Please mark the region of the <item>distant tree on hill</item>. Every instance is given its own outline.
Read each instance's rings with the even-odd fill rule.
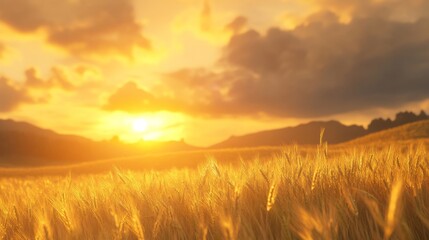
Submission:
[[[370,124],[368,126],[368,131],[372,133],[373,132],[381,131],[382,130],[393,127],[392,121],[390,118],[386,119],[381,118],[377,118],[377,119],[372,120]]]
[[[422,110],[418,116],[418,120],[421,121],[419,120],[424,120],[429,119],[429,116]]]
[[[418,120],[417,115],[412,112],[404,111],[406,112],[398,112],[400,113],[396,114],[396,117],[393,123],[394,123],[394,126],[398,126],[409,123],[413,122]]]
[[[370,133],[376,132],[403,125],[405,124],[423,120],[425,120],[429,119],[429,116],[422,110],[419,115],[416,115],[415,113],[407,111],[397,113],[394,120],[393,121],[389,118],[385,119],[381,118],[379,118],[372,120],[370,124],[368,126],[367,131]]]

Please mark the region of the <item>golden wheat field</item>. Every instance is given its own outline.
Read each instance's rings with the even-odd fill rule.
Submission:
[[[351,147],[331,155],[326,145],[315,147],[313,151],[303,153],[298,146],[284,148],[269,160],[243,159],[239,165],[221,164],[211,157],[195,169],[186,168],[161,171],[133,171],[117,169],[103,174],[35,177],[9,177],[0,179],[0,235],[2,239],[360,239],[429,239],[429,156],[425,144],[411,144],[407,146],[391,145],[383,147]]]

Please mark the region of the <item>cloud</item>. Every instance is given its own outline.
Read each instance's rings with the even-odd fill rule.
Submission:
[[[420,18],[429,16],[429,2],[425,0],[411,0],[407,1],[395,0],[379,0],[375,1],[371,0],[305,0],[313,5],[319,6],[320,9],[336,12],[338,14],[346,14],[353,18],[360,17],[381,18],[385,20],[402,21],[414,21]]]
[[[238,105],[251,106],[252,112],[264,112],[271,115],[298,117],[314,117],[376,107],[391,107],[414,101],[423,100],[428,97],[429,81],[429,70],[426,66],[429,61],[429,34],[422,29],[429,28],[429,19],[423,19],[413,23],[403,23],[371,18],[356,19],[348,24],[341,24],[334,20],[334,15],[327,13],[316,18],[308,25],[299,27],[293,31],[285,31],[273,28],[264,35],[252,31],[233,37],[226,50],[222,60],[230,66],[254,72],[255,79],[236,82],[227,95]]]
[[[211,6],[209,0],[204,0],[203,7],[201,11],[200,20],[200,30],[204,32],[207,31],[211,31],[212,27],[212,13]]]
[[[27,88],[40,89],[46,89],[59,88],[65,90],[72,90],[76,87],[71,83],[66,75],[65,71],[58,67],[53,67],[51,70],[51,76],[46,80],[43,79],[39,77],[37,70],[34,68],[30,68],[25,71],[25,84]]]
[[[146,112],[169,111],[177,111],[176,107],[173,101],[165,99],[157,98],[155,96],[141,88],[134,82],[128,82],[121,87],[112,95],[109,98],[106,105],[104,107],[105,110],[113,111],[118,110],[133,113]]]
[[[225,77],[204,69],[186,69],[171,73],[165,75],[164,84],[157,86],[150,92],[142,88],[135,83],[131,81],[118,88],[108,99],[103,108],[109,111],[119,111],[133,113],[159,112],[162,111],[191,113],[208,116],[213,114],[212,112],[208,113],[207,110],[214,110],[212,106],[218,104],[223,104],[223,80],[218,77]]]
[[[95,66],[83,64],[78,64],[74,65],[58,65],[51,67],[46,74],[40,74],[37,68],[31,67],[24,71],[23,87],[29,90],[33,90],[46,91],[58,89],[58,90],[71,91],[85,90],[84,88],[94,88],[100,87],[100,84],[103,78],[101,71]]]
[[[51,94],[60,92],[56,90],[66,91],[80,94],[88,90],[99,89],[98,80],[100,76],[98,70],[94,67],[90,65],[77,65],[72,67],[60,66],[56,66],[51,68],[46,77],[41,77],[36,68],[32,67],[24,71],[24,80],[17,80],[9,78],[3,75],[0,75],[0,112],[6,112],[14,110],[19,106],[23,104],[44,104],[51,100]]]
[[[253,73],[243,70],[238,70],[230,69],[226,71],[211,70],[203,68],[187,69],[182,69],[165,75],[162,84],[156,88],[156,92],[169,96],[170,101],[174,101],[176,105],[181,106],[176,108],[190,114],[208,117],[212,116],[231,115],[240,115],[248,113],[247,106],[238,106],[230,96],[230,91],[237,83],[249,81],[253,78]]]
[[[242,32],[247,26],[247,22],[248,22],[247,18],[246,18],[242,16],[238,16],[231,22],[225,26],[225,30],[232,32],[233,34],[237,34]]]
[[[0,94],[1,98],[0,105],[0,112],[9,112],[15,109],[20,105],[24,103],[30,103],[34,101],[27,95],[27,93],[23,90],[19,89],[14,86],[10,80],[4,77],[0,77]]]
[[[171,102],[175,102],[176,110],[195,115],[220,116],[249,115],[264,114],[283,117],[318,117],[378,107],[396,107],[403,104],[427,99],[429,95],[429,31],[429,19],[422,18],[415,22],[402,22],[386,20],[378,18],[357,18],[346,24],[340,23],[337,16],[331,12],[321,12],[308,18],[307,22],[293,30],[286,30],[271,28],[264,34],[251,30],[235,35],[224,49],[223,55],[219,61],[220,70],[196,69],[184,69],[166,75],[162,85],[158,87],[157,92],[149,98],[145,94],[134,91],[133,102],[139,102],[140,95],[149,100],[139,108],[136,104],[133,112],[139,111],[170,110],[154,102],[153,99],[159,99],[159,95],[168,95]],[[122,106],[117,106],[117,110],[128,110]]]
[[[309,118],[340,114],[355,111],[379,108],[394,108],[414,102],[423,101],[429,98],[429,31],[429,1],[413,0],[407,2],[392,0],[371,1],[367,0],[306,0],[320,6],[322,10],[309,16],[299,25],[289,30],[273,27],[264,32],[253,30],[246,30],[246,19],[238,17],[225,27],[235,33],[224,47],[217,65],[212,68],[188,68],[166,74],[161,84],[150,91],[152,99],[145,106],[133,108],[133,112],[140,112],[162,110],[185,112],[192,115],[211,116],[253,116],[261,114],[279,117]],[[210,17],[210,7],[207,1],[202,16]],[[343,12],[347,12],[350,18],[349,22],[342,19]],[[114,108],[118,110],[127,111],[125,105]],[[133,101],[138,102],[139,94],[135,94]],[[168,108],[172,102],[175,109]]]
[[[4,44],[0,42],[0,59],[2,59],[3,58],[6,51],[6,48]]]
[[[136,20],[132,3],[130,0],[123,0],[119,1],[113,0],[65,1],[47,0],[42,2],[35,0],[0,0],[0,20],[17,30],[23,32],[32,32],[42,29],[46,31],[48,41],[53,44],[61,47],[73,54],[81,56],[92,55],[96,55],[117,54],[132,58],[134,48],[150,49],[151,45],[148,39],[142,35],[142,26]]]

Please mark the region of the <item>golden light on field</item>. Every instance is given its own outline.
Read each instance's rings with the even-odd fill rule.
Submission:
[[[425,239],[414,236],[428,236],[429,230],[426,224],[429,219],[427,209],[429,196],[428,185],[428,163],[424,158],[429,155],[424,144],[406,145],[388,144],[383,147],[356,148],[343,146],[334,150],[335,154],[320,155],[319,147],[306,147],[305,154],[299,146],[288,146],[275,150],[271,149],[272,157],[260,158],[257,152],[249,154],[251,150],[222,150],[203,163],[203,152],[200,158],[195,158],[195,153],[186,153],[174,162],[175,166],[195,166],[167,171],[144,170],[140,161],[133,158],[116,160],[111,172],[104,172],[104,163],[78,165],[71,170],[69,166],[35,169],[0,169],[1,176],[18,175],[0,179],[1,192],[0,197],[0,222],[4,223],[0,232],[1,239],[20,239],[21,234],[27,239],[72,239],[77,235],[81,239],[95,239],[102,233],[108,239],[116,237],[120,239],[177,239],[179,234],[184,239],[262,239],[269,235],[274,239]],[[171,155],[151,156],[156,162],[154,169],[171,160]],[[97,174],[76,176],[75,172],[89,167]],[[38,177],[24,178],[16,177],[23,173],[30,172]],[[241,162],[232,166],[229,161],[237,161],[240,155]],[[63,178],[52,175],[63,173]],[[180,224],[180,231],[174,224]],[[154,214],[150,218],[147,213]],[[160,212],[164,208],[170,209]]]
[[[173,0],[151,1],[125,0],[0,0],[0,239],[228,239],[232,240],[245,239],[429,239],[429,80],[429,30],[429,0]]]

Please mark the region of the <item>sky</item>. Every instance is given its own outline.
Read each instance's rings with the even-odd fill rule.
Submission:
[[[111,139],[114,135],[127,142],[142,140],[166,141],[183,139],[188,143],[199,146],[210,145],[234,135],[294,125],[312,120],[340,120],[345,123],[367,125],[373,117],[391,117],[399,110],[429,110],[429,7],[429,1],[423,0],[171,0],[148,1],[143,0],[0,0],[0,118],[24,121],[62,133],[81,135],[96,140]]]

